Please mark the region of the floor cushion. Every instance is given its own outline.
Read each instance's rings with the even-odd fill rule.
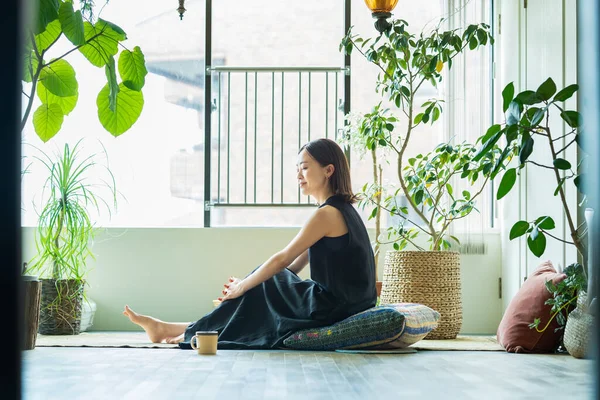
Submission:
[[[551,353],[558,347],[562,331],[554,332],[558,325],[556,317],[545,331],[541,333],[528,327],[536,318],[541,318],[540,329],[545,326],[551,315],[551,306],[544,303],[553,295],[546,289],[546,281],[551,280],[556,284],[565,279],[566,275],[556,271],[550,261],[545,261],[525,281],[506,309],[497,331],[498,342],[509,352],[520,353]]]
[[[349,317],[330,326],[319,328],[302,330],[294,333],[283,341],[284,347],[307,350],[327,350],[367,348],[387,343],[397,339],[403,333],[405,323],[404,315],[394,307],[388,305],[374,307]]]
[[[375,347],[378,349],[394,349],[405,348],[423,339],[433,330],[437,328],[440,317],[440,313],[429,307],[421,304],[413,303],[397,303],[385,305],[395,309],[404,316],[405,325],[403,333],[397,338],[389,342]]]

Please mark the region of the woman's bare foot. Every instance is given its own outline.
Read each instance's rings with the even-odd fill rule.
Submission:
[[[166,343],[175,344],[179,343],[184,341],[184,334],[182,334],[176,337],[168,338],[165,339]]]
[[[166,332],[166,323],[155,318],[139,314],[136,313],[132,310],[126,305],[123,314],[127,316],[134,323],[142,327],[146,332],[150,339],[154,343],[161,343],[168,338]]]

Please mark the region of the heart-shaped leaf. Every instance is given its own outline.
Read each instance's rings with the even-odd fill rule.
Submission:
[[[64,117],[61,107],[55,103],[51,103],[49,104],[41,104],[33,115],[33,123],[35,131],[42,141],[46,142],[56,135],[59,131],[62,125]]]
[[[119,73],[124,85],[130,89],[138,91],[142,89],[145,83],[145,77],[148,72],[145,65],[145,59],[140,47],[136,46],[133,51],[125,50],[121,52],[118,63]],[[390,129],[388,126],[388,130],[394,129],[392,124]]]
[[[114,136],[118,136],[127,131],[136,122],[140,115],[144,105],[144,101],[142,92],[129,89],[123,84],[119,84],[119,92],[116,98],[116,103],[114,111],[111,110],[109,104],[109,94],[110,90],[107,83],[100,92],[97,98],[97,103],[99,120],[106,130]]]
[[[38,81],[37,90],[37,95],[41,102],[47,104],[58,104],[61,108],[63,115],[69,115],[76,105],[78,100],[78,94],[68,97],[63,97],[57,96],[48,91],[42,83]]]
[[[57,96],[66,97],[75,96],[78,92],[78,84],[73,67],[64,59],[61,59],[51,63],[42,69],[39,80],[49,91]]]

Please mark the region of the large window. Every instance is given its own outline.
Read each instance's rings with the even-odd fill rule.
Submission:
[[[37,152],[30,144],[49,152],[85,137],[83,154],[100,153],[104,147],[121,196],[117,212],[109,220],[105,213],[98,218],[98,225],[136,227],[204,227],[205,206],[210,206],[211,226],[299,226],[314,209],[312,199],[300,196],[296,182],[296,159],[299,146],[311,139],[322,137],[335,138],[343,124],[344,82],[343,57],[337,48],[344,33],[344,1],[282,1],[252,0],[237,2],[212,1],[211,64],[211,136],[210,145],[205,145],[205,0],[187,0],[185,17],[180,21],[173,2],[161,0],[110,1],[103,8],[100,16],[119,25],[129,34],[125,46],[140,46],[145,55],[148,72],[144,89],[145,108],[133,128],[116,139],[103,129],[96,116],[96,95],[105,83],[104,70],[92,66],[76,51],[67,57],[77,72],[80,93],[77,109],[67,117],[59,134],[47,144],[40,142],[29,122],[23,133],[25,166]],[[416,103],[440,96],[451,100],[452,106],[445,109],[446,114],[456,112],[457,118],[444,124],[438,123],[411,142],[410,154],[428,152],[452,131],[477,132],[466,139],[478,136],[484,114],[476,120],[466,111],[477,105],[482,112],[486,109],[489,95],[485,81],[489,66],[485,53],[464,58],[461,74],[450,77],[451,85],[441,88],[425,87]],[[383,99],[375,91],[377,68],[354,52],[351,63],[351,111],[366,112]],[[414,32],[431,27],[456,6],[441,0],[430,2],[405,2],[395,10],[394,17],[407,20]],[[34,161],[23,181],[23,225],[35,225],[46,171]],[[354,33],[367,37],[377,35],[371,15],[363,0],[351,0]],[[357,192],[372,176],[370,159],[362,160],[354,154],[351,163],[354,188]],[[487,10],[467,3],[469,13],[450,20],[453,28],[484,20]],[[203,156],[209,149],[211,153],[210,198],[205,200],[206,175]],[[393,159],[383,175],[392,181],[395,173]],[[471,75],[475,69],[479,80],[464,79],[464,73]],[[70,47],[65,46],[55,52],[57,57]]]

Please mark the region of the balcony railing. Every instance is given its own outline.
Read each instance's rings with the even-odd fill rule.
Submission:
[[[211,140],[211,167],[211,206],[246,207],[295,207],[311,205],[310,198],[301,195],[296,182],[296,159],[299,148],[308,141],[321,137],[337,139],[338,131],[343,124],[344,98],[343,91],[346,68],[330,67],[289,68],[285,67],[233,67],[219,66],[211,68],[206,72],[217,76],[212,91]]]

